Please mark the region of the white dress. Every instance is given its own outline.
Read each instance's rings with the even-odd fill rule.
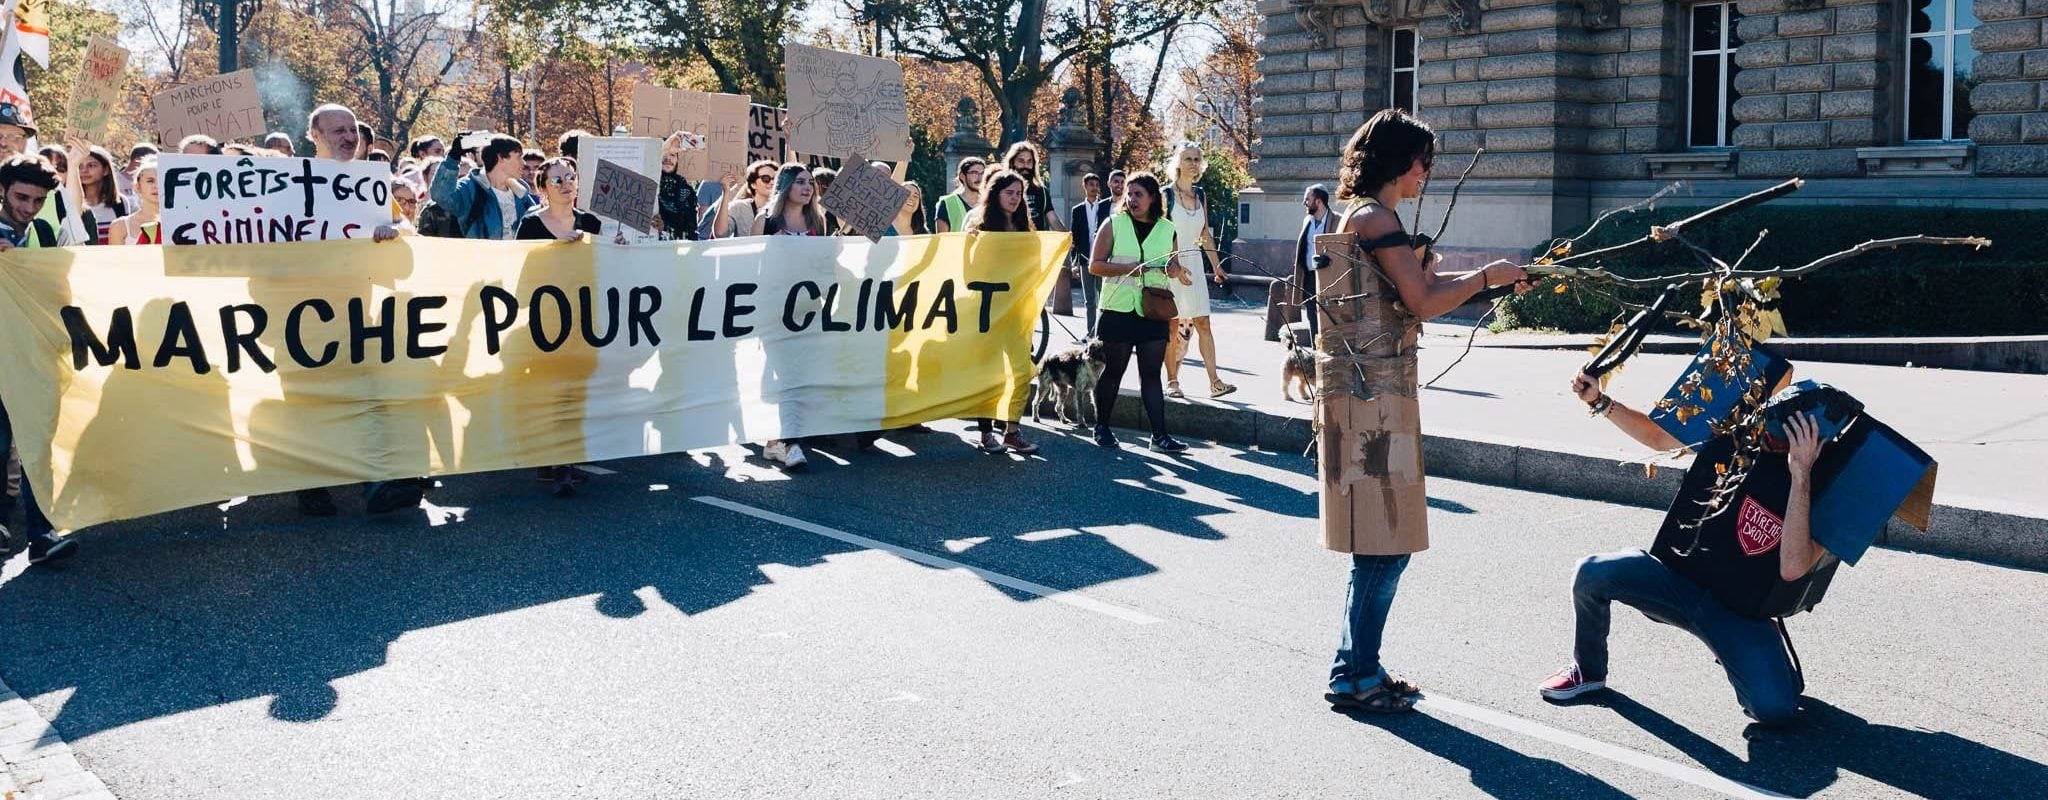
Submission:
[[[1172,217],[1178,239],[1180,263],[1188,272],[1193,285],[1183,285],[1178,280],[1170,281],[1180,319],[1194,319],[1210,316],[1210,274],[1204,255],[1197,247],[1206,216],[1205,209],[1198,205],[1178,202],[1177,196]]]

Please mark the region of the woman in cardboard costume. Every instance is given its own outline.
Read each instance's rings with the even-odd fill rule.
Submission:
[[[1342,636],[1330,674],[1328,700],[1339,709],[1388,714],[1412,710],[1419,686],[1386,672],[1378,659],[1382,632],[1401,575],[1413,553],[1426,548],[1426,497],[1422,483],[1415,347],[1420,321],[1460,307],[1486,288],[1513,285],[1526,292],[1528,275],[1509,261],[1499,261],[1465,275],[1432,272],[1399,218],[1397,206],[1404,199],[1419,198],[1435,158],[1435,135],[1426,125],[1396,108],[1378,112],[1352,135],[1340,157],[1338,200],[1349,201],[1336,232],[1317,238],[1317,253],[1327,256],[1313,313],[1324,314],[1318,337],[1318,434],[1325,541],[1328,548],[1351,555],[1353,561]]]

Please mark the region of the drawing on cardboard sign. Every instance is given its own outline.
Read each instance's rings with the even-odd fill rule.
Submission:
[[[785,47],[785,78],[789,101],[789,116],[784,126],[789,130],[789,149],[799,153],[838,156],[858,152],[892,162],[912,156],[902,66],[895,61],[791,44]]]
[[[112,39],[95,34],[88,44],[73,90],[67,134],[97,139],[106,133],[113,109],[120,103],[125,84],[124,75],[130,54]]]
[[[843,223],[873,241],[879,241],[888,231],[910,194],[910,190],[894,179],[889,168],[866,160],[857,153],[847,159],[838,177],[827,191],[824,202]]]

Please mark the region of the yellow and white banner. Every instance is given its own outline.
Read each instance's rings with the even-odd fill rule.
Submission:
[[[955,416],[1018,419],[1033,371],[1027,342],[1069,243],[1064,234],[997,233],[866,239],[783,237],[636,245],[467,241],[409,237],[389,244],[354,241],[190,247],[118,246],[0,252],[0,387],[26,473],[56,527],[69,530],[234,497],[364,481],[605,460],[743,442],[881,429]]]

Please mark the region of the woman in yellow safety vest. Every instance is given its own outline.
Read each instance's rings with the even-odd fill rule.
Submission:
[[[1153,174],[1139,173],[1128,177],[1118,212],[1102,224],[1094,236],[1089,272],[1103,278],[1097,335],[1103,342],[1104,370],[1096,385],[1096,444],[1109,449],[1120,445],[1106,423],[1118,395],[1121,381],[1133,353],[1138,356],[1142,399],[1152,434],[1150,449],[1170,453],[1184,452],[1188,447],[1168,434],[1164,426],[1165,401],[1162,375],[1168,341],[1167,319],[1150,319],[1141,314],[1144,288],[1170,289],[1169,280],[1192,286],[1188,271],[1171,256],[1180,248],[1175,228],[1170,222],[1163,223],[1161,186]]]

